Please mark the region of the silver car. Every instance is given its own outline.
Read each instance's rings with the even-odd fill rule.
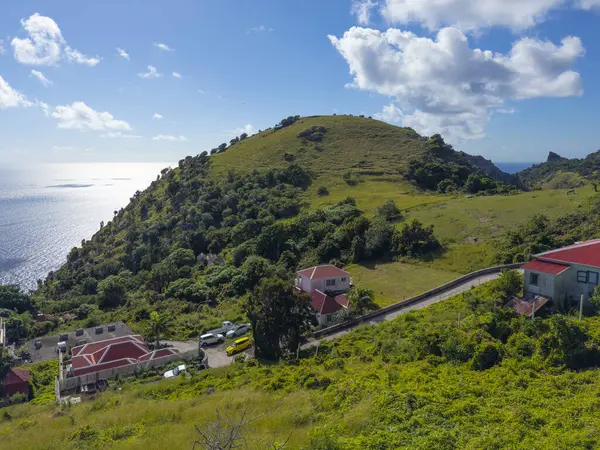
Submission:
[[[245,334],[251,329],[251,325],[249,324],[242,324],[231,330],[226,333],[226,338],[231,338],[244,335]]]
[[[213,345],[223,343],[225,338],[222,334],[218,334],[208,333],[209,334],[205,334],[200,337],[200,346],[205,347],[209,345]]]

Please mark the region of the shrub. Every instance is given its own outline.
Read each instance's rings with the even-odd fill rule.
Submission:
[[[320,186],[317,191],[317,194],[320,196],[325,196],[329,195],[329,193],[328,189],[324,186]]]

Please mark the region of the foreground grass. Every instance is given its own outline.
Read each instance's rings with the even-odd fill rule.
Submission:
[[[7,408],[0,417],[0,436],[3,448],[34,449],[65,449],[92,448],[143,449],[190,448],[197,437],[195,424],[204,429],[215,420],[216,409],[228,417],[234,417],[247,405],[250,418],[272,408],[269,414],[254,423],[248,430],[250,448],[265,449],[266,442],[290,440],[287,449],[471,449],[490,448],[535,449],[558,448],[596,448],[600,441],[600,402],[600,370],[594,369],[577,372],[543,365],[537,357],[525,358],[509,354],[511,346],[507,346],[502,363],[487,370],[477,372],[464,363],[450,363],[438,356],[417,353],[427,351],[421,339],[431,334],[455,329],[458,310],[464,319],[465,336],[482,332],[494,307],[481,299],[491,296],[491,284],[379,326],[364,326],[330,344],[323,343],[317,358],[311,349],[297,364],[258,365],[255,361],[198,374],[189,379],[167,380],[144,385],[134,380],[101,395],[98,399],[67,407],[28,404]],[[584,323],[591,330],[598,330],[599,320],[593,317]]]

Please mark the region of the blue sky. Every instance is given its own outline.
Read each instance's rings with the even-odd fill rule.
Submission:
[[[500,161],[540,161],[552,150],[566,156],[582,156],[600,148],[597,106],[599,99],[600,42],[595,31],[600,23],[600,0],[418,0],[351,1],[347,0],[261,1],[227,0],[119,1],[85,2],[45,0],[3,3],[0,24],[3,51],[0,57],[0,162],[93,161],[172,161],[210,149],[242,132],[267,128],[288,115],[347,113],[372,115],[392,123],[409,126],[426,135],[440,132],[458,149]],[[151,65],[160,77],[140,76],[148,73]],[[123,49],[129,58],[122,57],[117,49]]]

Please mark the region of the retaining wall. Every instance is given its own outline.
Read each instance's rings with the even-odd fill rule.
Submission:
[[[383,315],[393,312],[422,301],[433,296],[442,294],[455,288],[465,283],[483,276],[498,273],[503,270],[520,268],[523,263],[510,264],[498,266],[482,269],[465,275],[438,287],[413,297],[355,318],[312,333],[312,337],[317,338],[321,338],[358,325]]]

